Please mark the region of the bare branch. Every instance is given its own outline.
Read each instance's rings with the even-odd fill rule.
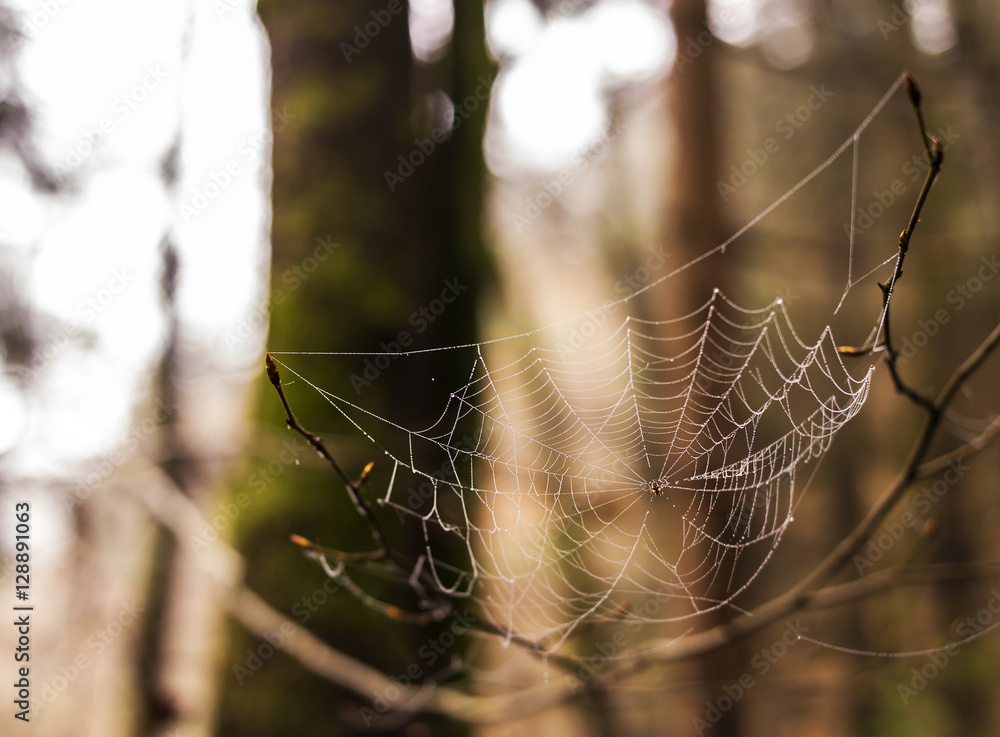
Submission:
[[[936,400],[901,472],[885,491],[861,522],[811,571],[794,587],[749,613],[738,616],[723,625],[673,641],[657,641],[643,644],[643,652],[636,654],[634,662],[622,670],[632,673],[656,663],[668,663],[694,658],[716,650],[762,629],[782,618],[806,607],[820,595],[824,585],[844,567],[871,536],[918,476],[928,449],[939,427],[944,411],[962,385],[979,367],[1000,341],[1000,323],[987,338],[956,371]]]
[[[572,676],[500,697],[482,697],[443,687],[397,689],[401,696],[393,701],[385,696],[390,682],[385,676],[331,649],[300,628],[296,629],[305,634],[286,650],[312,670],[368,699],[384,699],[401,713],[432,712],[471,722],[490,722],[541,711],[619,682],[649,667],[696,658],[729,645],[799,611],[832,607],[854,602],[899,585],[913,585],[956,580],[994,580],[1000,576],[1000,565],[903,566],[876,573],[844,584],[829,585],[866,543],[915,481],[945,470],[949,464],[975,453],[1000,434],[1000,418],[960,448],[932,460],[925,459],[939,432],[945,412],[961,387],[979,369],[1000,342],[1000,324],[956,370],[937,397],[923,396],[904,383],[897,366],[898,355],[891,338],[889,311],[892,293],[903,272],[903,265],[923,207],[940,171],[943,158],[941,140],[927,134],[921,107],[921,94],[908,74],[903,81],[914,110],[930,165],[910,218],[899,237],[897,259],[891,280],[882,285],[883,339],[860,347],[841,346],[837,350],[844,355],[863,355],[884,347],[887,366],[897,391],[926,411],[925,419],[901,470],[860,522],[817,565],[785,593],[718,626],[674,639],[649,640],[620,660],[625,664],[585,682]],[[349,553],[325,549],[296,536],[293,540],[322,565],[328,575],[343,582],[366,603],[394,619],[423,622],[387,603],[368,599],[343,573],[344,564],[383,560],[405,572],[414,568],[389,545],[372,507],[360,493],[371,465],[353,482],[319,438],[299,424],[285,396],[275,361],[267,354],[265,361],[269,378],[285,409],[287,426],[304,437],[341,477],[359,514],[368,522],[377,551]],[[233,616],[254,632],[266,631],[275,622],[295,626],[242,587],[236,587]],[[511,634],[482,618],[477,624],[480,631],[505,638],[573,675],[580,664],[573,658],[546,651],[542,644]],[[418,580],[441,602],[450,599],[423,571]],[[346,678],[344,668],[357,669],[356,677]],[[331,567],[327,555],[338,564]]]
[[[943,472],[950,466],[977,454],[986,448],[1000,433],[1000,414],[992,420],[988,427],[979,434],[958,448],[937,458],[927,461],[917,468],[915,479],[921,479],[931,477]]]
[[[360,488],[371,469],[371,464],[367,465],[358,482],[351,479],[328,450],[320,437],[302,427],[295,416],[285,395],[276,363],[269,353],[265,355],[265,366],[268,379],[274,387],[285,410],[287,427],[300,434],[332,467],[337,474],[344,482],[349,495],[355,507],[371,528],[371,537],[384,556],[395,559],[394,551],[390,547],[371,506],[360,493]]]
[[[996,421],[978,438],[952,454],[925,463],[925,457],[938,430],[944,413],[961,387],[979,368],[1000,342],[1000,324],[958,368],[934,401],[922,396],[907,387],[896,370],[896,352],[891,343],[888,322],[888,308],[894,284],[902,274],[902,265],[923,206],[940,169],[942,156],[940,140],[932,137],[928,143],[920,105],[920,94],[908,74],[905,83],[918,118],[930,162],[930,168],[909,221],[899,240],[899,253],[894,277],[888,285],[881,285],[886,313],[885,344],[888,366],[897,389],[929,413],[901,472],[863,519],[824,559],[793,588],[749,613],[706,631],[675,641],[662,641],[644,645],[645,652],[636,654],[636,661],[622,670],[630,674],[655,662],[672,662],[691,658],[708,653],[755,632],[815,601],[828,581],[841,570],[870,537],[915,480],[942,469],[961,452],[978,449],[976,443],[989,441],[999,430]],[[874,345],[838,348],[839,352],[849,355],[862,355],[874,349]],[[859,592],[867,585],[857,584]]]
[[[919,586],[944,583],[976,581],[991,583],[1000,579],[1000,563],[983,564],[979,563],[960,564],[950,563],[895,568],[874,572],[860,579],[843,584],[827,587],[816,592],[806,608],[813,610],[830,608],[862,600],[873,595],[902,586]]]
[[[379,552],[347,553],[332,551],[338,560],[368,561],[384,558],[390,560],[402,572],[409,574],[415,567],[389,545],[372,508],[361,494],[360,489],[372,468],[372,463],[367,464],[358,481],[353,481],[337,462],[320,437],[305,429],[297,420],[285,395],[276,363],[270,354],[265,354],[265,367],[269,380],[276,390],[285,410],[287,426],[304,437],[321,456],[326,459],[345,482],[348,492],[360,514],[368,521],[373,539],[379,545]],[[367,596],[351,583],[347,588],[364,602],[373,605],[374,609],[394,619],[420,623],[439,621],[450,611],[450,598],[425,569],[420,569],[419,582],[437,596],[438,600],[422,598],[429,612],[417,614],[407,613],[394,606]],[[579,664],[575,659],[549,651],[544,645],[517,634],[509,632],[480,614],[471,626],[485,633],[502,637],[507,640],[569,673],[577,672]],[[292,541],[307,549],[307,554],[322,565],[330,577],[348,581],[339,573],[334,574],[323,556],[325,551],[299,535],[292,535]]]
[[[990,334],[970,356],[956,370],[937,397],[936,404],[939,411],[943,412],[951,402],[961,387],[979,368],[990,355],[1000,342],[1000,324],[998,324]]]
[[[394,712],[409,713],[428,712],[467,722],[497,722],[509,719],[511,714],[525,715],[546,709],[577,697],[562,678],[550,686],[533,687],[524,692],[498,697],[471,695],[432,683],[419,687],[404,688],[377,670],[332,648],[298,623],[276,610],[242,582],[246,565],[239,553],[221,541],[205,541],[197,559],[220,585],[219,594],[229,615],[248,631],[263,639],[282,633],[284,640],[281,650],[308,670],[366,700],[385,702]],[[178,490],[171,479],[156,466],[146,466],[142,469],[148,477],[141,483],[124,485],[128,492],[146,508],[152,518],[172,533],[182,546],[199,537],[200,531],[211,526],[194,504]]]
[[[839,353],[852,356],[866,355],[878,348],[884,348],[886,352],[885,360],[895,387],[897,391],[928,412],[934,413],[933,402],[910,387],[903,381],[897,366],[898,354],[891,338],[890,303],[895,286],[903,274],[903,266],[909,245],[930,191],[940,172],[943,159],[942,145],[939,138],[927,135],[921,106],[922,96],[915,82],[909,73],[905,73],[903,80],[911,105],[915,112],[922,140],[929,162],[929,167],[909,220],[898,240],[898,253],[893,276],[886,284],[877,284],[882,292],[883,325],[884,337],[881,343],[877,342],[878,336],[870,343],[860,347],[842,346],[837,349]]]

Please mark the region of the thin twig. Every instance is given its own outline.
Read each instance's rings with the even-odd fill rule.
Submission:
[[[286,397],[277,366],[270,354],[265,354],[265,367],[270,382],[274,387],[285,410],[287,426],[304,437],[321,456],[328,461],[344,482],[355,506],[368,523],[374,540],[379,547],[376,552],[346,553],[332,551],[337,560],[361,562],[383,559],[391,561],[401,572],[413,571],[413,564],[389,545],[372,507],[361,494],[360,489],[371,470],[373,463],[368,463],[357,482],[351,479],[327,448],[321,438],[303,427],[298,421]],[[428,607],[428,612],[408,613],[392,605],[364,596],[361,600],[372,604],[374,609],[396,620],[425,624],[443,619],[451,609],[451,598],[423,568],[418,577],[421,584],[436,595],[437,600],[422,598],[422,603]],[[581,664],[576,659],[549,651],[542,644],[504,629],[480,614],[471,625],[475,629],[511,642],[568,673],[577,673]],[[323,557],[325,550],[297,534],[291,540],[306,549],[308,554],[323,565],[329,576],[333,572]],[[347,589],[357,594],[359,588],[348,585]],[[336,572],[332,577],[347,581]]]
[[[884,293],[885,316],[884,325],[885,334],[886,362],[896,389],[928,412],[934,412],[933,404],[930,399],[920,394],[905,384],[899,373],[897,362],[898,354],[890,336],[889,306],[894,286],[903,274],[902,267],[923,206],[940,171],[943,158],[942,144],[937,137],[932,137],[928,149],[930,164],[927,174],[911,215],[906,227],[899,236],[899,252],[895,273],[887,285],[879,285]],[[907,75],[907,90],[911,92],[911,99],[917,112],[918,118],[926,146],[926,132],[923,126],[923,118],[919,108],[920,95],[911,78]]]
[[[903,84],[910,100],[911,106],[915,113],[921,134],[921,139],[929,158],[932,154],[931,138],[927,133],[922,110],[922,95],[912,76],[906,71],[903,76]]]
[[[341,562],[350,563],[375,562],[386,559],[384,550],[353,552],[345,552],[318,545],[297,534],[292,534],[289,540],[307,551],[307,555],[314,554],[331,557]]]
[[[473,724],[505,722],[517,717],[524,718],[579,699],[586,693],[580,682],[559,678],[502,696],[474,695],[429,681],[419,686],[405,687],[368,665],[332,648],[300,624],[275,609],[241,581],[247,565],[238,552],[217,539],[207,543],[199,556],[220,585],[219,590],[229,615],[248,631],[262,639],[282,636],[281,650],[311,672],[373,703],[386,705],[378,708],[399,718],[422,713],[439,715]],[[997,565],[951,564],[947,566],[926,566],[873,573],[858,581],[818,590],[808,600],[809,609],[827,608],[859,600],[885,590],[895,584],[913,584],[959,580],[994,581],[1000,572]],[[193,503],[181,493],[159,468],[148,467],[152,477],[140,483],[126,484],[125,488],[146,507],[152,517],[181,541],[196,538],[209,523]],[[620,677],[627,675],[623,670],[615,673]]]
[[[901,471],[862,520],[834,549],[793,587],[755,609],[712,628],[677,639],[648,642],[623,659],[626,664],[592,679],[586,686],[599,691],[654,664],[672,663],[705,655],[756,632],[800,610],[834,606],[855,601],[900,584],[997,576],[996,567],[908,567],[879,572],[846,584],[828,586],[829,581],[842,570],[885,519],[916,479],[944,470],[948,463],[978,450],[1000,432],[1000,423],[995,421],[975,439],[956,451],[929,461],[925,457],[938,432],[946,409],[964,383],[978,370],[1000,342],[1000,324],[958,368],[935,399],[926,398],[908,387],[898,373],[896,350],[892,344],[889,323],[889,305],[924,204],[939,173],[943,156],[940,140],[927,134],[921,107],[921,94],[908,74],[903,81],[914,110],[930,166],[909,221],[899,237],[899,251],[892,279],[883,285],[884,341],[860,347],[837,347],[840,354],[861,355],[885,347],[888,366],[897,390],[928,412],[923,425]],[[562,679],[500,698],[472,696],[450,689],[439,688],[421,707],[424,711],[440,713],[472,722],[492,721],[505,716],[504,709],[525,716],[572,700],[587,691],[578,680]],[[371,508],[360,494],[359,485],[349,478],[318,438],[299,425],[285,397],[274,361],[266,356],[268,374],[284,406],[289,427],[302,435],[334,468],[345,483],[360,513],[368,520],[374,540],[389,561],[406,571],[406,563],[388,545]],[[578,662],[547,652],[537,643],[512,636],[493,623],[479,619],[479,630],[509,639],[571,672]],[[371,555],[337,553],[338,560],[350,560],[350,555]],[[439,595],[444,594],[431,582],[429,589]],[[312,553],[321,557],[326,552],[316,548]]]
[[[897,362],[898,354],[891,339],[890,326],[890,303],[895,286],[903,274],[903,266],[910,242],[931,189],[939,174],[943,160],[943,149],[939,138],[927,135],[921,104],[922,96],[913,78],[907,72],[904,76],[904,86],[917,119],[923,145],[929,160],[929,168],[909,220],[898,240],[898,253],[892,278],[886,284],[878,283],[882,296],[884,338],[880,343],[877,336],[869,343],[861,347],[841,346],[837,349],[839,353],[852,356],[866,355],[879,348],[885,348],[887,366],[896,389],[928,412],[933,411],[931,400],[915,391],[904,382],[899,372]]]
[[[940,425],[944,412],[962,385],[980,366],[1000,342],[1000,323],[983,342],[955,372],[936,400],[901,472],[885,491],[863,520],[811,571],[791,589],[747,614],[738,616],[726,623],[679,640],[663,640],[645,644],[642,652],[636,654],[634,662],[623,668],[623,672],[629,675],[654,664],[670,663],[702,656],[750,635],[795,612],[807,607],[826,585],[858,552],[917,478],[923,465],[925,456]],[[613,673],[608,676],[617,680],[621,675]]]
[[[268,379],[277,392],[286,414],[286,423],[288,428],[302,435],[318,454],[328,462],[344,482],[352,502],[371,529],[371,537],[386,557],[396,560],[395,554],[389,545],[379,522],[370,504],[365,500],[360,491],[360,487],[367,475],[364,471],[359,482],[355,482],[343,469],[325,446],[320,437],[302,427],[291,408],[285,395],[276,363],[268,352],[265,356],[265,366]],[[371,471],[368,465],[365,471]]]
[[[897,362],[898,354],[891,339],[890,324],[890,299],[892,288],[892,282],[888,285],[878,284],[884,293],[885,316],[884,325],[884,346],[886,353],[885,361],[890,373],[891,378],[897,391],[928,412],[933,412],[933,404],[932,400],[909,387],[903,380],[899,372]],[[902,235],[898,263],[901,268],[905,253],[902,249]],[[898,269],[895,281],[903,273]]]
[[[144,476],[138,482],[124,484],[123,488],[145,507],[150,516],[184,545],[198,539],[202,543],[197,560],[218,583],[218,594],[229,615],[249,632],[264,640],[282,638],[281,650],[311,672],[385,709],[401,714],[432,713],[471,723],[491,723],[511,720],[511,715],[526,716],[580,697],[561,679],[554,679],[552,684],[533,687],[526,691],[503,696],[470,695],[430,680],[421,685],[406,687],[374,668],[331,647],[299,623],[278,611],[247,586],[242,579],[248,565],[238,552],[217,538],[203,540],[203,531],[212,526],[195,504],[178,489],[173,480],[158,467],[143,465]]]
[[[948,406],[965,381],[979,368],[1000,342],[1000,324],[958,368],[935,399],[931,400],[910,390],[901,379],[895,365],[896,353],[891,343],[888,322],[888,307],[894,285],[902,275],[902,266],[922,209],[941,168],[942,154],[940,141],[933,137],[928,141],[920,107],[920,93],[908,74],[904,82],[917,115],[923,141],[930,160],[930,167],[910,218],[899,239],[899,249],[894,276],[887,285],[881,285],[885,318],[885,342],[888,363],[896,388],[927,411],[927,417],[902,471],[884,492],[862,521],[811,571],[791,589],[754,610],[713,628],[678,640],[647,643],[632,663],[607,677],[615,680],[643,669],[654,663],[669,663],[701,656],[745,637],[805,607],[815,600],[827,582],[844,567],[871,536],[914,481],[927,471],[937,469],[942,461],[936,459],[925,464],[925,458]],[[873,350],[872,345],[858,348],[846,347],[838,351],[850,355],[858,355]]]

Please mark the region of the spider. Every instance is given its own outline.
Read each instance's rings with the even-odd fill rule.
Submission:
[[[649,489],[654,497],[658,497],[662,495],[667,489],[666,485],[662,484],[659,480],[655,480],[650,482]]]

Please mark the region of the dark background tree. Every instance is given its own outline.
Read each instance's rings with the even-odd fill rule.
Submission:
[[[294,135],[275,137],[272,288],[288,291],[288,299],[272,311],[269,344],[273,350],[302,348],[320,351],[401,349],[400,332],[410,336],[412,348],[464,343],[475,339],[479,287],[486,268],[480,212],[486,182],[482,146],[493,68],[485,53],[482,7],[475,3],[456,4],[454,39],[431,64],[416,61],[411,47],[406,2],[345,2],[261,3],[260,12],[271,41],[274,70],[272,104],[296,115]],[[290,612],[305,594],[323,586],[325,576],[287,542],[292,531],[320,540],[367,547],[349,498],[312,453],[302,453],[302,467],[287,468],[268,491],[269,503],[255,512],[240,534],[240,547],[248,559],[249,582],[282,612]],[[336,691],[289,659],[278,657],[241,686],[227,673],[223,732],[263,735],[285,730],[301,734],[327,734],[331,730],[367,732],[354,695]],[[403,673],[432,631],[404,626],[391,633],[369,610],[341,592],[310,613],[308,627],[337,649],[375,663],[386,673]],[[399,370],[375,377],[360,360],[350,374],[321,374],[324,383],[386,414],[401,406],[412,417],[427,417],[437,410],[429,398],[413,393]],[[258,452],[261,467],[285,438],[283,415],[268,385],[260,401],[268,420]],[[296,267],[312,254],[319,239],[337,244],[328,264],[298,290],[288,289]],[[327,405],[311,403],[302,413],[303,423],[337,439],[348,432],[342,418]],[[427,322],[409,320],[450,282],[462,285],[453,308]],[[442,142],[430,137],[434,129],[449,130],[441,99],[450,99],[469,112]],[[342,463],[356,471],[375,458],[364,447],[347,441]],[[258,640],[238,632],[230,647],[231,660],[239,663]],[[437,360],[425,366],[446,384],[459,381],[453,365]],[[383,464],[373,472],[373,482],[385,483],[389,469]],[[387,729],[395,718],[379,714],[377,729]],[[279,704],[269,695],[283,690],[291,700]],[[421,151],[418,141],[434,141],[433,149]]]

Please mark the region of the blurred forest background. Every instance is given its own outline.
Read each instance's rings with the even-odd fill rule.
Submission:
[[[623,295],[617,284],[681,265],[726,239],[826,158],[858,125],[904,69],[920,82],[930,131],[944,140],[945,165],[918,227],[892,312],[894,334],[914,347],[901,369],[913,387],[933,393],[999,321],[1000,301],[992,267],[1000,249],[1000,7],[972,0],[450,0],[209,0],[173,2],[6,0],[0,10],[0,510],[3,601],[13,601],[13,504],[32,502],[32,722],[13,726],[9,698],[1,731],[46,735],[508,735],[530,730],[554,734],[878,735],[995,734],[1000,726],[1000,646],[995,635],[964,645],[916,689],[913,670],[936,660],[849,654],[799,641],[763,674],[753,658],[781,640],[781,630],[766,630],[711,656],[644,672],[612,689],[535,713],[529,706],[489,723],[454,718],[462,709],[388,708],[370,695],[373,672],[399,677],[417,662],[429,700],[437,684],[488,696],[557,676],[533,658],[500,668],[488,637],[452,636],[432,666],[425,653],[450,627],[391,621],[339,588],[288,539],[294,532],[350,551],[370,548],[370,534],[327,465],[285,426],[283,410],[262,371],[264,351],[386,351],[405,331],[416,349],[461,344],[543,326]],[[746,236],[753,246],[642,309],[657,319],[685,313],[719,285],[753,305],[782,296],[805,332],[824,326],[843,291],[843,251],[851,208],[850,156]],[[895,392],[885,367],[879,367],[864,414],[841,431],[775,557],[742,606],[753,607],[800,578],[854,526],[897,472],[913,440],[922,411]],[[981,630],[1000,610],[995,578],[907,586],[827,611],[803,612],[812,638],[872,653],[919,651],[963,639],[971,616]],[[954,563],[1000,561],[997,452],[990,448],[969,461],[958,485],[899,506],[920,518],[883,562]],[[860,145],[856,206],[870,214],[880,195],[896,193],[858,242],[891,257],[922,180],[921,141],[905,96],[897,93]],[[382,416],[427,417],[440,408],[407,387],[403,369],[363,383],[334,363],[315,360],[309,377]],[[376,457],[328,404],[292,385],[289,398],[304,426],[322,435],[352,477]],[[995,358],[972,381],[945,423],[944,452],[990,427],[1000,407]],[[857,289],[839,318],[861,342],[881,300],[873,283]],[[446,387],[464,384],[468,368],[439,358],[427,368]],[[709,710],[749,672],[755,684],[714,718]],[[455,302],[433,319],[413,318],[447,288]],[[16,633],[5,625],[0,650],[11,654]],[[376,466],[370,484],[385,484],[387,469]],[[14,662],[5,654],[0,672],[13,679]]]

